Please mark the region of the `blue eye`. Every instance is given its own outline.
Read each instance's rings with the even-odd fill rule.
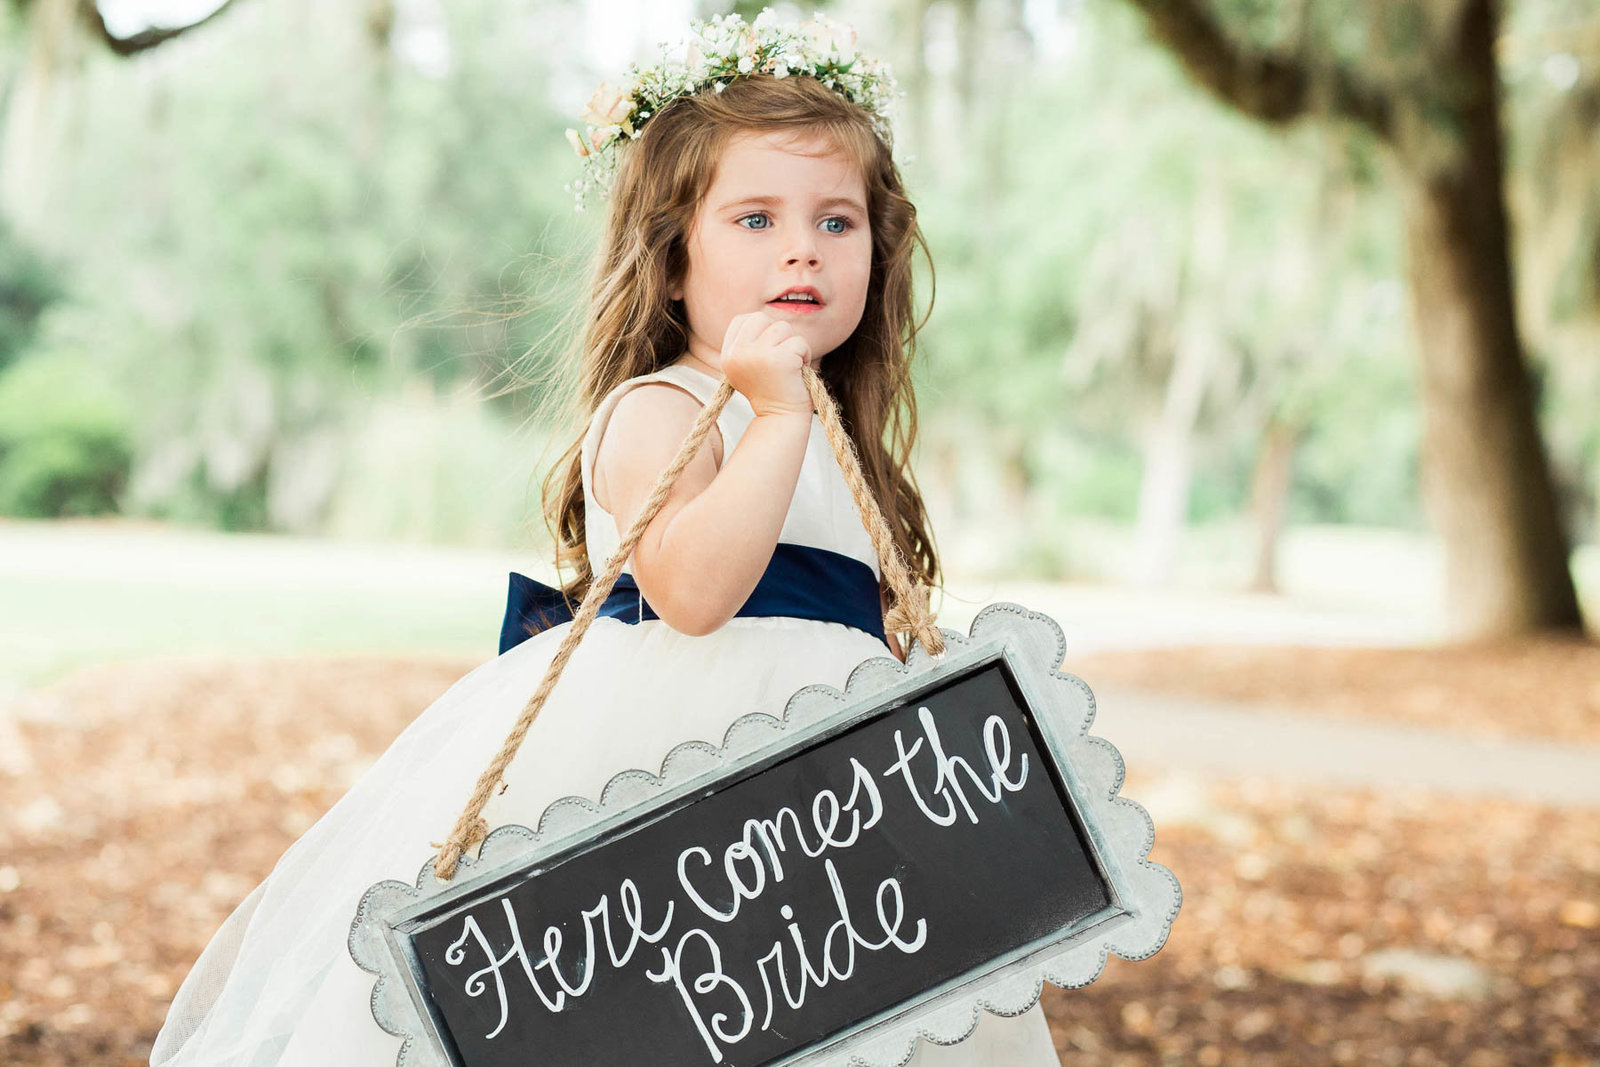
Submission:
[[[851,220],[843,216],[832,216],[822,221],[826,223],[838,223],[842,224],[841,228],[827,230],[832,235],[843,235],[855,226]],[[759,227],[743,227],[745,228],[759,231],[771,228],[770,219],[767,212],[754,212],[741,217],[735,221],[742,225],[745,221],[755,218],[760,218],[767,220],[767,224]]]

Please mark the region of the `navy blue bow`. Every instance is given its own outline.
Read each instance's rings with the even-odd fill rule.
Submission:
[[[839,622],[861,630],[885,642],[878,579],[869,565],[848,555],[821,548],[780,542],[755,589],[735,616],[781,616]],[[507,605],[500,636],[501,654],[537,632],[572,621],[578,604],[568,602],[560,590],[511,571]],[[631,574],[622,573],[598,613],[631,624],[660,618],[640,593]]]

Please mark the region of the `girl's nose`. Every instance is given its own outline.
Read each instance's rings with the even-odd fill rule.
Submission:
[[[791,238],[786,259],[787,265],[802,261],[814,267],[820,263],[817,248],[817,243],[815,235],[808,231],[802,230],[799,234]]]

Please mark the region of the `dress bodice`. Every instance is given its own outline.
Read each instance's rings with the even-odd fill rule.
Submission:
[[[811,431],[795,490],[778,537],[779,544],[819,548],[846,555],[870,566],[875,578],[881,576],[877,557],[818,414],[813,413]],[[721,383],[719,379],[681,362],[623,381],[602,399],[591,419],[582,444],[581,461],[588,556],[593,571],[599,573],[622,540],[615,518],[594,499],[594,464],[601,438],[616,404],[627,391],[645,382],[667,382],[687,390],[703,404],[709,403]],[[736,390],[715,421],[722,438],[723,463],[731,455],[755,414],[747,398]]]

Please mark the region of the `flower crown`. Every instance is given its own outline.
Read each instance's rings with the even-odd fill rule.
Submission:
[[[855,29],[818,12],[807,22],[780,24],[771,8],[766,8],[747,26],[739,14],[713,16],[710,20],[693,20],[681,56],[669,56],[669,45],[661,43],[662,62],[644,69],[631,64],[617,87],[603,82],[580,117],[587,123],[585,135],[569,127],[565,135],[583,165],[583,175],[563,188],[576,194],[575,211],[582,212],[587,193],[597,191],[602,199],[608,196],[618,167],[618,151],[624,138],[637,139],[646,120],[676,99],[710,89],[720,94],[733,79],[767,72],[780,79],[792,74],[812,76],[872,113],[874,129],[892,146],[895,104],[901,93],[887,64],[857,52]]]

